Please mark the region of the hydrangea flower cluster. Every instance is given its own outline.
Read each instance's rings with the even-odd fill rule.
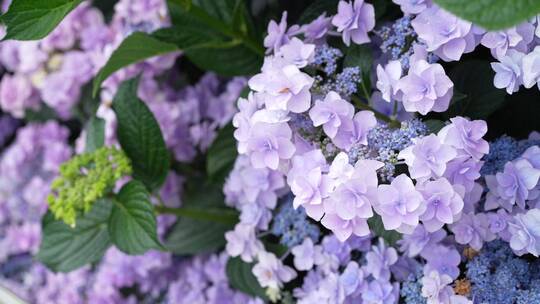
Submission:
[[[340,1],[335,17],[323,14],[308,24],[287,26],[285,13],[280,24],[281,43],[269,45],[262,70],[248,81],[251,93],[238,101],[239,111],[232,119],[240,155],[224,189],[230,203],[241,212],[239,224],[227,234],[227,253],[254,265],[253,273],[272,300],[292,297],[285,286],[301,284],[291,295],[299,303],[472,303],[469,278],[461,271],[467,256],[500,238],[517,254],[539,254],[537,227],[540,223],[538,210],[539,148],[532,138],[520,144],[505,135],[490,144],[486,139],[488,131],[486,121],[455,116],[435,131],[423,122],[422,116],[438,117],[436,113],[447,112],[453,95],[454,84],[443,68],[443,63],[458,60],[481,44],[496,52],[495,46],[485,44],[492,34],[443,10],[430,1],[396,1],[405,15],[395,23],[374,32],[382,39],[379,46],[383,52],[368,71],[358,71],[376,77],[368,84],[369,77],[348,78],[345,85],[340,75],[351,73],[347,60],[347,48],[339,47],[339,36],[345,45],[372,43],[369,32],[375,28],[370,4],[358,1]],[[278,254],[269,244],[276,240],[289,249]],[[258,169],[264,177],[255,184],[254,178],[240,179]],[[284,227],[305,239],[285,237]],[[305,213],[309,219],[293,217],[291,207],[301,214]],[[277,36],[277,28],[268,26],[269,37]],[[531,40],[510,48],[526,49]],[[284,218],[297,220],[294,225],[284,225]],[[245,196],[247,192],[258,193],[249,199]],[[310,228],[319,226],[316,235]],[[396,245],[392,235],[400,238]],[[264,197],[272,197],[270,205]]]

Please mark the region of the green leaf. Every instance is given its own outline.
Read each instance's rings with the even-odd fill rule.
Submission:
[[[44,1],[26,0],[13,0],[7,12],[1,18],[3,22],[7,27],[7,32],[3,40],[13,39],[16,40],[37,40],[45,37],[61,22],[66,15],[82,2],[82,0],[48,0]]]
[[[208,150],[206,166],[208,176],[215,181],[223,181],[232,169],[234,165],[238,152],[237,154],[236,142],[233,136],[234,130],[233,124],[229,124],[220,130],[216,138]]]
[[[29,108],[25,110],[24,119],[27,122],[45,122],[49,120],[58,119],[56,112],[51,108],[45,104],[43,103],[42,102],[39,109],[35,110],[33,109],[29,109]]]
[[[458,92],[453,100],[448,110],[445,114],[445,118],[451,118],[457,116],[466,116],[472,119],[485,119],[503,105],[505,101],[505,91],[498,89],[493,86],[494,73],[488,61],[472,60],[471,61],[461,62],[453,69],[449,72],[449,76],[454,84],[454,91]]]
[[[262,64],[262,58],[245,46],[243,45],[234,45],[234,41],[230,43],[226,42],[213,48],[207,48],[196,50],[186,50],[186,55],[195,65],[204,70],[211,70],[220,75],[229,77],[243,75],[249,75],[257,73],[259,71]]]
[[[297,24],[305,24],[309,23],[314,20],[325,12],[327,17],[333,15],[337,12],[338,2],[337,0],[316,0],[311,3],[303,12],[298,20]]]
[[[37,259],[54,271],[67,272],[74,270],[89,263],[99,260],[110,245],[109,232],[108,234],[107,225],[112,206],[110,201],[106,200],[98,200],[93,206],[91,210],[83,216],[77,219],[77,225],[73,228],[67,225],[62,221],[53,219],[53,215],[49,213],[44,217],[43,224],[43,237],[37,257]]]
[[[156,220],[149,194],[143,184],[135,180],[133,180],[124,185],[113,200],[114,204],[109,222],[109,234],[114,245],[127,254],[134,255],[142,254],[151,249],[164,249],[158,240],[156,224]]]
[[[390,230],[390,231],[385,229],[381,218],[379,215],[375,214],[374,216],[369,219],[368,220],[368,224],[371,231],[375,236],[383,238],[387,243],[391,246],[395,245],[398,240],[401,239],[401,234],[397,232],[394,230]]]
[[[144,103],[137,96],[137,91],[138,79],[134,78],[121,84],[113,101],[113,107],[118,121],[117,132],[118,139],[123,150],[132,162],[134,173],[134,178],[143,182],[150,191],[157,188],[165,181],[169,168],[169,154],[167,149],[159,126],[155,118],[152,113]]]
[[[227,244],[224,235],[226,232],[233,229],[234,225],[228,225],[219,223],[193,219],[185,217],[181,217],[167,236],[165,243],[166,248],[175,254],[184,255],[188,255],[213,252]]]
[[[140,32],[135,32],[123,40],[116,50],[112,54],[105,65],[100,70],[96,76],[93,83],[93,95],[96,95],[100,88],[103,81],[109,77],[110,75],[124,67],[152,57],[180,50],[175,44],[162,41],[148,34]]]
[[[105,141],[105,122],[103,119],[93,116],[89,121],[87,127],[86,133],[86,137],[85,152],[92,152],[99,148],[103,146]]]
[[[361,70],[363,74],[369,74],[371,70],[373,60],[372,49],[367,45],[360,45],[354,44],[346,48],[344,63],[344,67],[353,67],[358,66]]]
[[[488,30],[499,30],[511,27],[519,24],[540,13],[540,1],[536,0],[446,0],[434,0],[435,3],[457,16],[474,23]]]
[[[428,130],[429,128],[430,133],[438,133],[445,125],[445,123],[443,121],[435,119],[429,119],[422,122],[427,126]]]
[[[229,283],[232,287],[240,291],[252,296],[261,298],[264,300],[268,300],[264,288],[259,285],[257,278],[252,274],[253,263],[249,264],[244,262],[239,258],[229,258],[226,267],[226,271]]]

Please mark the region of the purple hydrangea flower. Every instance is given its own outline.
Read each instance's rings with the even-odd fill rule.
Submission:
[[[302,206],[306,209],[306,213],[311,217],[318,220],[324,215],[322,200],[328,196],[331,186],[329,177],[323,174],[327,169],[326,159],[320,150],[313,150],[300,155],[293,156],[292,165],[287,177],[287,182],[291,188],[292,192],[295,196],[293,203],[295,208]]]
[[[423,178],[424,179],[431,177],[438,177],[442,176],[446,169],[446,164],[456,156],[456,150],[450,146],[443,144],[440,138],[433,134],[417,139],[413,139],[414,144],[399,153],[398,158],[404,159],[409,168],[410,176],[415,179]]]
[[[236,225],[234,230],[229,232],[225,233],[225,238],[227,241],[226,250],[229,255],[233,257],[240,256],[244,262],[252,262],[255,256],[264,248],[261,242],[256,238],[255,233],[255,227],[241,223]]]
[[[489,229],[489,220],[486,214],[482,213],[475,214],[471,213],[463,213],[460,220],[450,226],[450,230],[454,233],[456,242],[460,244],[471,246],[474,250],[481,250],[484,241],[492,241],[496,237]]]
[[[525,22],[517,26],[503,31],[492,32],[488,32],[484,34],[481,40],[481,44],[490,49],[493,56],[499,59],[505,56],[509,49],[514,49],[523,52],[528,52],[528,44],[534,39],[534,27],[530,22]]]
[[[344,100],[335,92],[331,91],[325,97],[324,101],[317,100],[309,112],[309,115],[313,122],[313,125],[317,127],[322,126],[324,131],[330,138],[334,138],[342,124],[350,123],[354,115],[354,106],[349,102]]]
[[[292,132],[288,125],[284,123],[279,123],[275,124],[269,123],[258,123],[252,128],[251,136],[248,142],[248,148],[250,155],[252,165],[256,168],[262,168],[267,167],[273,170],[277,170],[280,160],[285,159],[289,159],[294,155],[295,149],[294,145],[291,141]]]
[[[261,251],[258,255],[258,261],[253,268],[252,271],[259,283],[262,287],[266,287],[274,289],[278,289],[282,287],[284,283],[288,282],[296,277],[296,272],[291,268],[287,266],[283,265],[282,261],[280,260],[272,253]]]
[[[540,256],[540,209],[532,209],[522,214],[517,214],[514,218],[516,222],[509,223],[509,230],[511,234],[510,245],[512,249],[520,255],[527,253],[532,254],[537,257]]]
[[[387,247],[382,239],[379,239],[379,243],[378,246],[372,246],[372,250],[366,253],[366,259],[367,263],[364,269],[370,274],[377,280],[389,280],[391,275],[390,271],[390,267],[397,262],[398,258],[397,251],[392,247]]]
[[[288,63],[296,65],[298,68],[302,68],[306,66],[313,61],[315,52],[315,44],[307,44],[303,43],[299,38],[293,37],[291,41],[281,47],[277,55],[281,56]]]
[[[364,275],[363,270],[359,267],[358,262],[352,261],[348,263],[343,272],[340,276],[339,279],[340,284],[343,288],[346,296],[350,295],[355,294],[363,287],[364,279]]]
[[[267,57],[262,69],[262,73],[256,75],[251,78],[248,83],[250,88],[257,92],[261,92],[265,94],[265,103],[267,108],[271,110],[288,110],[297,113],[302,113],[309,109],[311,102],[311,95],[309,90],[314,81],[311,77],[299,70],[297,66],[291,64],[287,65],[283,65],[282,59]]]
[[[412,25],[415,31],[418,35],[420,41],[426,44],[428,50],[446,61],[456,61],[460,59],[463,54],[473,51],[477,44],[476,38],[471,23],[460,19],[437,6],[433,6],[424,10],[412,21]]]
[[[321,221],[324,226],[333,231],[338,239],[344,241],[354,234],[358,236],[364,236],[370,233],[366,220],[373,215],[371,205],[376,198],[375,196],[378,183],[376,170],[384,166],[381,162],[370,160],[361,160],[356,163],[352,176],[338,185],[334,191],[324,202],[324,208],[325,214]],[[344,153],[339,154],[344,156],[348,159]]]
[[[461,150],[475,159],[480,160],[485,154],[489,153],[489,144],[482,138],[487,132],[487,125],[485,121],[481,120],[475,120],[471,121],[465,118],[458,116],[450,119],[451,123],[439,131],[438,135],[441,139],[441,141],[459,150]]]
[[[395,60],[389,62],[384,68],[380,65],[378,65],[376,70],[377,76],[377,80],[376,85],[377,89],[381,92],[383,99],[388,102],[395,101],[399,99],[397,93],[397,89],[396,85],[402,75],[402,68],[399,60]]]
[[[464,205],[462,198],[454,189],[452,185],[444,178],[440,178],[433,181],[428,181],[418,187],[424,198],[426,206],[424,213],[420,217],[427,231],[434,232],[442,228],[444,224],[451,224],[459,217]]]
[[[523,82],[522,67],[522,60],[525,54],[515,50],[509,50],[506,55],[500,58],[500,62],[491,63],[491,65],[496,74],[494,78],[494,87],[501,89],[506,89],[507,93],[511,94],[518,91],[520,86]]]
[[[303,243],[292,248],[291,252],[294,257],[294,265],[297,270],[308,271],[312,269],[314,265],[320,264],[323,258],[322,247],[318,245],[314,245],[311,238],[306,238]]]
[[[453,94],[453,84],[449,77],[445,74],[443,67],[439,64],[431,64],[423,60],[418,60],[412,64],[407,75],[400,79],[396,84],[396,88],[402,96],[402,101],[405,109],[410,112],[418,112],[425,116],[429,111],[442,112],[447,111],[450,100]]]
[[[406,14],[418,14],[420,13],[432,5],[432,1],[430,0],[393,0],[394,3],[400,6],[401,10]]]
[[[377,192],[378,202],[375,206],[376,211],[381,215],[384,226],[386,230],[391,230],[400,228],[412,231],[418,224],[419,220],[419,216],[424,210],[423,197],[416,189],[411,179],[406,174],[402,174],[393,179],[390,185],[379,185]]]
[[[497,185],[496,190],[499,197],[506,203],[503,207],[511,208],[515,203],[524,210],[526,201],[528,198],[530,190],[536,187],[540,178],[540,170],[533,167],[530,162],[525,159],[519,159],[513,162],[509,162],[504,166],[504,171],[496,174]]]
[[[332,19],[332,24],[337,27],[337,31],[342,32],[342,37],[345,44],[349,47],[351,39],[355,44],[361,44],[369,42],[368,32],[372,30],[375,26],[375,12],[372,4],[366,3],[362,0],[354,0],[353,4],[345,1],[340,1],[338,5],[338,13]]]
[[[463,187],[466,193],[473,191],[475,185],[475,181],[481,176],[480,171],[482,167],[483,162],[474,159],[468,156],[464,155],[462,156],[458,156],[454,159],[447,163],[446,170],[443,175],[451,184],[455,186],[459,185]]]
[[[21,118],[25,115],[25,110],[30,109],[36,110],[39,106],[40,102],[39,97],[32,85],[28,77],[18,74],[11,75],[6,74],[1,78],[0,89],[0,106],[3,111],[9,113],[17,118]]]
[[[527,53],[522,59],[522,75],[523,85],[527,88],[531,88],[540,81],[540,46],[536,46],[533,50]]]
[[[326,12],[325,12],[310,23],[303,26],[302,31],[304,34],[306,42],[317,42],[321,40],[325,37],[331,26],[331,17],[326,17]]]
[[[430,248],[426,253],[421,256],[425,258],[427,262],[423,269],[425,276],[433,271],[437,271],[440,275],[446,275],[450,276],[453,280],[457,279],[460,273],[459,266],[461,262],[461,257],[459,252],[455,248],[439,245],[438,245],[433,248]]]
[[[287,11],[283,12],[281,20],[279,24],[276,21],[272,20],[269,22],[267,30],[268,34],[265,38],[263,43],[267,49],[267,53],[273,52],[277,53],[280,47],[285,44],[289,42],[290,37],[298,33],[300,26],[296,25],[291,26],[287,31]]]
[[[414,257],[418,255],[422,255],[428,252],[432,248],[443,240],[447,235],[445,230],[438,230],[432,233],[428,232],[424,227],[424,226],[420,224],[414,230],[411,234],[404,234],[401,240],[398,240],[398,244],[401,251],[406,253],[408,257]]]
[[[426,276],[422,277],[422,294],[427,300],[427,304],[451,304],[450,300],[454,293],[452,287],[448,285],[453,281],[451,277],[445,274],[440,274],[436,271],[432,271]]]
[[[363,301],[362,303],[367,303],[390,304],[394,304],[398,301],[399,297],[399,284],[397,283],[392,284],[388,281],[373,280],[368,284],[366,288],[363,292],[361,296]]]
[[[354,115],[353,120],[345,120],[343,124],[338,130],[337,134],[333,139],[333,143],[339,148],[346,150],[348,150],[352,147],[359,144],[363,145],[367,145],[367,138],[370,130],[376,127],[377,121],[373,112],[369,111],[360,111]]]

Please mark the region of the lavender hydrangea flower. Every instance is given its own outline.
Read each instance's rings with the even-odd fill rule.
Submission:
[[[431,0],[393,0],[394,3],[400,6],[401,10],[406,14],[418,14],[420,13],[432,5],[432,4]]]
[[[28,78],[19,74],[9,75],[7,74],[2,77],[0,85],[0,106],[3,111],[9,113],[17,118],[21,118],[24,116],[25,110],[30,109],[36,110],[39,106],[39,97]]]
[[[459,150],[463,151],[468,155],[477,160],[480,160],[485,154],[489,153],[489,144],[482,138],[487,132],[487,125],[485,121],[481,120],[475,120],[471,121],[465,118],[458,116],[450,119],[451,123],[440,130],[437,136],[441,138],[441,141]]]
[[[370,233],[366,220],[373,216],[372,207],[372,203],[376,198],[375,196],[378,182],[376,170],[384,166],[381,162],[370,160],[360,160],[356,164],[353,172],[349,179],[340,183],[328,198],[323,202],[325,214],[321,221],[324,226],[333,231],[338,239],[344,241],[354,234],[358,236],[364,236]],[[344,153],[339,154],[348,159]]]
[[[356,293],[363,287],[364,279],[364,274],[363,270],[359,267],[358,263],[354,261],[350,261],[347,265],[342,273],[339,278],[340,283],[344,290],[346,296],[348,296]]]
[[[292,192],[295,196],[293,203],[295,208],[302,206],[306,209],[306,213],[311,217],[318,220],[323,216],[323,199],[327,197],[330,191],[331,185],[330,179],[322,172],[326,172],[327,168],[326,160],[320,150],[312,150],[312,151],[299,155],[294,156],[292,160],[292,167],[287,177],[287,182],[291,188]]]
[[[391,275],[390,271],[390,267],[397,262],[398,258],[397,251],[392,247],[387,247],[382,239],[379,239],[379,243],[378,246],[372,246],[372,250],[366,253],[366,259],[367,263],[365,267],[365,271],[372,275],[375,279],[380,280],[389,280]]]
[[[510,245],[513,250],[519,254],[528,253],[532,254],[537,257],[540,255],[540,209],[531,209],[525,213],[516,215],[514,223],[509,223],[509,230],[511,234]]]
[[[483,242],[493,240],[495,236],[489,229],[489,220],[486,214],[482,213],[475,214],[471,213],[463,213],[459,221],[451,225],[450,226],[450,230],[454,233],[456,242],[462,244],[471,246],[475,250],[479,250],[482,248]]]
[[[288,63],[296,65],[298,68],[302,68],[313,62],[315,51],[315,44],[305,44],[299,39],[295,37],[290,41],[281,47],[277,55],[281,56]]]
[[[525,203],[529,195],[529,191],[533,189],[537,185],[540,178],[540,170],[533,167],[530,162],[524,159],[519,159],[513,162],[509,162],[504,166],[504,171],[496,174],[497,187],[496,190],[501,199],[506,202],[505,206],[517,204],[520,208],[525,209]]]
[[[452,185],[457,186],[461,186],[465,189],[466,194],[474,190],[475,185],[475,181],[481,176],[480,171],[482,167],[483,162],[474,159],[468,156],[457,156],[456,158],[447,163],[446,169],[443,175]]]
[[[335,92],[331,91],[325,97],[324,101],[317,100],[313,108],[309,111],[309,115],[313,122],[313,125],[317,127],[322,126],[325,133],[331,138],[335,137],[341,125],[352,120],[354,113],[354,106],[350,103],[344,100]]]
[[[253,128],[248,144],[252,165],[256,168],[262,168],[267,167],[273,170],[277,169],[281,159],[289,159],[294,155],[295,149],[294,145],[291,141],[292,132],[288,125],[284,123],[273,124],[269,123],[257,123]]]
[[[540,79],[540,46],[536,46],[533,50],[527,53],[522,59],[522,66],[523,84],[526,88],[530,88],[539,83]]]
[[[360,111],[354,115],[353,119],[344,121],[344,123],[338,131],[336,135],[333,139],[333,143],[339,148],[346,150],[348,150],[352,147],[358,145],[368,145],[368,140],[367,138],[370,131],[376,127],[377,121],[373,112],[371,111]]]
[[[412,21],[412,25],[418,36],[420,41],[426,43],[428,51],[433,52],[442,59],[446,61],[456,61],[460,59],[463,54],[473,51],[477,44],[476,38],[471,23],[460,19],[437,6],[433,6],[424,10]]]
[[[388,185],[379,185],[377,192],[378,202],[375,206],[376,211],[381,215],[384,226],[386,230],[392,230],[400,228],[412,231],[418,224],[420,214],[424,211],[423,198],[421,194],[416,189],[410,178],[404,174],[400,174]]]
[[[322,247],[318,245],[314,245],[312,238],[306,238],[303,243],[292,248],[291,252],[294,257],[294,265],[297,270],[308,271],[312,269],[314,265],[320,264],[323,259]]]
[[[327,17],[325,12],[318,17],[310,23],[303,26],[301,31],[303,32],[307,42],[317,42],[321,40],[325,37],[331,26],[331,17]]]
[[[446,164],[457,155],[455,149],[442,143],[440,138],[433,134],[417,139],[413,139],[414,144],[400,152],[397,158],[404,159],[409,168],[410,176],[415,179],[421,178],[425,179],[433,176],[438,177],[442,176],[446,169]]]
[[[372,280],[367,286],[366,290],[362,293],[361,297],[363,301],[362,303],[367,303],[394,304],[398,301],[399,297],[399,284],[393,284],[387,281]]]
[[[309,76],[299,70],[297,66],[293,65],[283,65],[280,59],[272,58],[267,58],[260,74],[254,76],[248,81],[249,86],[252,90],[266,94],[265,99],[266,107],[271,110],[288,110],[297,113],[302,113],[309,109],[311,102],[311,95],[309,90],[312,85],[314,80]]]
[[[523,52],[527,52],[529,43],[534,39],[534,27],[530,22],[525,22],[517,26],[503,31],[492,32],[488,32],[484,34],[480,42],[483,45],[490,49],[493,57],[500,59],[500,58],[504,57],[509,49],[514,49]]]
[[[282,261],[280,260],[272,253],[261,251],[258,255],[258,261],[253,268],[252,271],[259,283],[262,287],[266,287],[274,289],[278,289],[282,287],[284,283],[288,282],[296,277],[296,272],[291,268],[287,266],[283,265]]]
[[[436,271],[432,271],[426,276],[422,277],[422,294],[427,300],[427,304],[450,304],[450,298],[454,293],[452,287],[448,285],[453,282],[450,276],[444,274],[440,274]]]
[[[377,76],[377,80],[376,85],[377,89],[381,92],[383,99],[388,102],[394,101],[399,99],[397,93],[397,89],[396,85],[402,75],[402,68],[399,60],[395,60],[389,62],[384,68],[380,65],[378,65],[376,70]]]
[[[494,80],[494,87],[501,89],[506,89],[507,93],[511,94],[518,91],[520,86],[523,82],[522,77],[522,61],[524,54],[518,51],[514,50],[509,50],[505,56],[500,58],[500,62],[491,63],[492,68],[496,73]]]
[[[237,224],[234,230],[229,232],[225,233],[225,238],[227,241],[226,249],[228,254],[233,257],[240,256],[244,262],[252,262],[254,258],[259,251],[263,249],[262,243],[256,238],[255,233],[254,227],[249,225],[241,224]]]
[[[427,231],[434,232],[442,228],[444,224],[451,224],[459,217],[464,205],[462,198],[454,189],[452,185],[444,178],[440,178],[433,181],[429,181],[423,184],[418,187],[424,198],[426,206],[424,213],[420,217]]]
[[[401,251],[406,253],[408,257],[414,257],[418,255],[422,255],[428,252],[430,248],[433,248],[446,237],[446,230],[438,230],[432,233],[428,232],[424,227],[424,226],[420,224],[414,230],[411,234],[404,234],[401,240],[397,242]]]
[[[423,60],[419,60],[412,64],[407,75],[400,79],[396,84],[396,88],[402,95],[402,101],[405,109],[410,112],[418,112],[425,116],[429,111],[442,112],[447,111],[450,100],[453,94],[453,83],[446,75],[443,68],[440,64],[430,64]]]
[[[342,32],[342,37],[345,44],[349,47],[351,39],[355,44],[361,44],[369,42],[368,32],[372,30],[375,26],[375,12],[372,4],[366,3],[362,0],[354,0],[353,4],[345,1],[340,1],[338,5],[338,14],[333,17],[332,24],[337,27],[337,31]]]
[[[421,255],[426,259],[427,263],[424,267],[424,274],[427,275],[433,271],[437,271],[440,275],[446,275],[450,276],[452,280],[457,279],[460,273],[459,266],[461,262],[461,257],[459,253],[455,248],[439,245],[438,245],[433,248],[426,252],[428,253]]]
[[[281,20],[279,24],[272,19],[268,25],[267,30],[268,34],[265,38],[263,44],[267,49],[267,53],[273,52],[277,53],[280,47],[285,44],[289,42],[290,37],[294,35],[299,31],[300,27],[296,25],[291,26],[287,31],[287,12],[283,12]]]

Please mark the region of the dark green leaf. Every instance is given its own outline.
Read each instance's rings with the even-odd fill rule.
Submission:
[[[374,216],[369,219],[368,220],[368,224],[371,231],[375,236],[383,238],[387,243],[391,246],[395,245],[398,240],[401,239],[401,234],[397,232],[394,230],[386,230],[384,227],[382,220],[380,216],[375,214]]]
[[[309,23],[314,20],[325,12],[327,17],[332,15],[336,13],[338,5],[338,0],[316,0],[311,3],[303,12],[300,17],[297,23],[300,24],[305,24]]]
[[[259,56],[247,47],[235,41],[229,42],[225,41],[220,44],[216,44],[215,47],[203,48],[195,50],[186,50],[187,57],[196,65],[200,68],[206,70],[210,70],[227,77],[242,75],[248,75],[256,73],[259,71],[262,64],[262,57]]]
[[[167,249],[176,254],[184,255],[205,253],[212,252],[223,247],[226,243],[224,236],[225,232],[233,229],[234,225],[228,225],[220,223],[193,219],[185,217],[181,217],[167,236],[165,243]]]
[[[164,182],[169,170],[169,154],[167,149],[159,126],[155,118],[152,113],[144,103],[137,96],[137,91],[138,79],[134,78],[121,84],[113,101],[113,108],[116,114],[118,122],[117,131],[118,139],[123,150],[132,162],[134,173],[134,178],[141,181],[151,190],[158,188]]]
[[[56,119],[58,119],[56,112],[51,108],[46,105],[43,102],[38,110],[28,109],[25,110],[24,119],[25,121],[30,122],[45,122],[49,120]]]
[[[431,119],[423,121],[425,125],[426,125],[430,132],[431,133],[436,133],[445,126],[445,123],[443,121],[435,119]]]
[[[94,80],[93,87],[93,94],[96,95],[103,81],[109,77],[110,75],[124,67],[152,57],[180,50],[175,44],[162,41],[148,34],[140,32],[136,32],[124,39],[124,40],[112,54],[105,65],[100,70]]]
[[[504,104],[506,92],[503,90],[498,89],[493,86],[494,73],[488,61],[473,60],[459,63],[456,67],[449,72],[449,76],[454,84],[454,91],[459,92],[453,100],[451,105],[445,114],[446,118],[451,118],[457,116],[466,116],[475,119],[485,119]]]
[[[67,272],[74,270],[89,263],[99,260],[110,245],[109,234],[107,230],[107,225],[109,217],[111,213],[111,202],[107,200],[99,200],[94,205],[90,211],[83,216],[77,219],[76,227],[73,228],[67,225],[62,221],[54,219],[51,213],[44,217],[43,224],[43,237],[37,259],[42,262],[54,271]]]
[[[4,40],[12,39],[17,40],[37,40],[45,37],[61,22],[66,15],[82,2],[82,0],[48,0],[44,1],[26,0],[13,0],[7,12],[1,18],[4,23],[7,27]]]
[[[99,148],[103,146],[105,141],[105,122],[103,119],[93,116],[89,121],[87,127],[86,133],[86,137],[85,152],[92,152]]]
[[[370,73],[373,61],[372,49],[367,45],[360,45],[354,44],[346,48],[344,63],[344,67],[353,67],[358,66],[361,70],[363,74],[367,73],[368,74]]]
[[[536,0],[446,0],[434,0],[434,2],[443,8],[460,17],[484,28],[488,30],[498,30],[508,28],[526,21],[530,18],[540,13],[540,1]]]
[[[238,153],[237,154],[236,142],[233,136],[234,128],[231,123],[220,130],[216,138],[208,150],[206,166],[208,176],[215,181],[223,181],[233,167]]]
[[[229,283],[232,287],[249,295],[262,298],[262,299],[267,300],[267,297],[264,288],[262,288],[255,277],[252,272],[253,264],[244,263],[240,258],[230,258],[227,263],[226,267],[226,271]]]
[[[109,222],[109,234],[114,245],[127,254],[135,255],[142,254],[151,249],[163,249],[157,237],[156,219],[150,199],[150,196],[143,184],[135,180],[125,184],[114,199],[114,204]]]

